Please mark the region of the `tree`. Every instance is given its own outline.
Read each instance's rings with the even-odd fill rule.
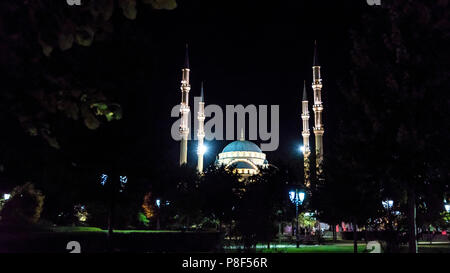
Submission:
[[[342,93],[344,94],[346,107],[351,108],[363,115],[361,118],[355,116],[355,133],[362,136],[364,146],[384,147],[366,155],[366,158],[379,158],[368,165],[364,161],[356,163],[360,165],[365,164],[367,173],[382,183],[383,195],[406,196],[408,221],[408,228],[410,252],[417,253],[416,223],[417,201],[422,200],[427,196],[427,189],[439,195],[441,200],[448,188],[448,176],[444,162],[448,162],[448,152],[445,140],[449,130],[448,116],[449,102],[444,99],[449,86],[449,55],[444,53],[449,44],[448,29],[448,2],[444,1],[433,3],[426,1],[397,1],[390,3],[384,3],[380,9],[372,9],[363,19],[360,28],[356,28],[351,32],[352,46],[351,54],[352,60],[350,76],[343,81]]]
[[[169,171],[172,173],[166,175],[165,185],[161,192],[162,198],[170,201],[170,211],[167,211],[175,218],[182,228],[189,228],[192,226],[196,226],[202,221],[201,206],[202,199],[200,195],[199,183],[200,183],[198,174],[195,169],[183,164],[182,166],[175,166]]]
[[[15,187],[11,193],[10,199],[5,203],[1,212],[1,222],[14,225],[25,226],[31,224],[35,224],[39,221],[40,217],[43,207],[45,197],[42,192],[36,189],[32,183],[29,182],[23,185]]]
[[[138,6],[144,16],[161,9],[172,9],[177,6],[174,0],[116,0],[83,1],[81,6],[70,6],[64,1],[39,0],[23,1],[6,0],[0,3],[0,25],[8,28],[0,27],[0,58],[3,88],[0,97],[0,120],[5,127],[1,136],[0,158],[10,176],[8,189],[25,181],[32,181],[46,193],[46,204],[42,216],[54,222],[71,223],[60,219],[73,212],[73,206],[81,202],[90,204],[90,211],[100,214],[104,207],[95,200],[97,178],[101,169],[113,177],[119,166],[126,164],[123,151],[131,145],[132,141],[124,141],[123,145],[110,145],[108,136],[113,132],[116,136],[124,131],[122,108],[130,94],[130,79],[122,71],[126,69],[131,74],[136,75],[135,70],[141,69],[142,63],[134,63],[134,70],[123,65],[123,61],[131,56],[124,47],[116,44],[117,50],[112,53],[104,48],[111,48],[111,44],[120,39],[129,38],[127,24],[136,17]],[[142,195],[134,199],[133,208],[139,207]],[[111,74],[112,67],[121,77]],[[96,67],[94,60],[102,64]]]
[[[237,207],[237,230],[242,236],[245,248],[248,249],[255,245],[258,242],[265,242],[270,249],[270,243],[278,230],[276,223],[279,217],[278,213],[283,210],[285,204],[288,197],[286,189],[286,173],[275,167],[270,166],[267,168],[261,168],[259,173],[249,178]]]
[[[230,170],[225,168],[224,166],[216,167],[218,166],[210,166],[204,173],[204,174],[201,178],[199,186],[199,193],[202,201],[201,205],[201,209],[205,217],[216,218],[219,222],[218,230],[222,232],[222,224],[230,225],[235,215],[235,212],[237,208],[237,201],[241,193],[242,193],[243,183],[239,182],[238,176]]]

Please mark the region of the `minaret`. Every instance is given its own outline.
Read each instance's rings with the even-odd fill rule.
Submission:
[[[205,152],[204,146],[203,146],[205,134],[204,131],[204,119],[205,121],[204,107],[205,103],[204,102],[204,97],[203,82],[201,82],[201,98],[199,102],[199,110],[197,118],[198,118],[198,122],[199,126],[197,134],[198,142],[198,147],[197,151],[198,159],[197,169],[199,173],[203,173],[203,156]]]
[[[189,68],[188,47],[186,43],[186,47],[185,64],[182,70],[181,92],[182,94],[180,111],[181,113],[181,120],[179,132],[181,137],[180,150],[180,165],[187,164],[187,144],[189,133],[189,129],[188,118],[190,110],[189,105],[189,90],[190,92],[189,75],[190,70]]]
[[[309,138],[310,134],[309,127],[309,119],[310,115],[309,114],[307,94],[306,87],[306,81],[304,81],[303,95],[302,102],[302,112],[301,116],[302,120],[302,128],[303,144],[304,166],[304,176],[306,188],[310,186],[310,181],[309,177],[310,173],[310,166],[309,159],[310,151]]]
[[[315,40],[314,54],[312,70],[313,68],[313,80],[312,87],[314,91],[314,102],[313,106],[314,116],[314,124],[315,124],[313,129],[315,137],[316,166],[316,171],[317,175],[322,175],[323,150],[323,139],[324,129],[322,121],[322,114],[323,108],[321,96],[322,82],[320,71],[320,66],[318,61],[317,52],[317,43]]]

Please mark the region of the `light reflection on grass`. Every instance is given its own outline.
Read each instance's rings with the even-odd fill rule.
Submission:
[[[92,227],[83,227],[77,226],[79,227],[64,226],[60,226],[58,227],[52,227],[49,231],[56,232],[64,233],[79,232],[104,232],[104,233],[108,232],[108,230],[100,229],[102,228]],[[176,233],[181,231],[171,230],[113,230],[114,233],[128,234],[131,233]]]
[[[305,246],[297,248],[296,247],[280,248],[263,249],[259,249],[258,252],[267,253],[353,253],[353,246],[343,246],[329,245],[325,245],[323,246]],[[366,250],[366,246],[365,244],[363,245],[358,245],[358,253],[362,253]]]

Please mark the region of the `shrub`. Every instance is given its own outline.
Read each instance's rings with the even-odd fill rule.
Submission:
[[[12,224],[34,224],[38,222],[42,211],[45,197],[40,191],[36,189],[32,183],[29,182],[23,185],[15,187],[11,193],[11,196],[9,200],[7,200],[1,212],[1,221],[5,223]]]

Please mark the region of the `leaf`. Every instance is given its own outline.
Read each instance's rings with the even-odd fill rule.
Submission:
[[[77,44],[84,46],[89,46],[92,44],[94,37],[94,31],[91,27],[85,26],[86,27],[79,28],[76,33],[76,36],[75,36]]]
[[[72,33],[64,34],[66,33],[61,33],[59,36],[58,43],[61,50],[63,51],[71,48],[73,44],[74,38],[73,34]]]
[[[136,0],[119,0],[119,6],[122,8],[124,16],[129,19],[133,21],[136,17],[137,12],[136,5]]]
[[[43,41],[43,40],[39,38],[39,44],[41,45],[42,49],[44,55],[48,57],[51,53],[53,49],[54,48]]]
[[[143,0],[143,3],[147,4],[151,4],[153,8],[158,9],[162,9],[171,10],[176,8],[177,6],[177,4],[175,0]]]
[[[92,130],[93,130],[97,129],[100,125],[100,123],[99,121],[93,114],[89,113],[84,118],[84,122],[87,127]]]

